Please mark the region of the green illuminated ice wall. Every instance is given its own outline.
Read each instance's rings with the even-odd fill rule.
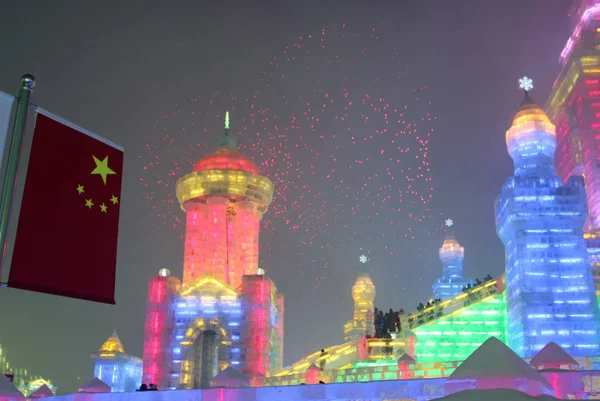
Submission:
[[[506,303],[505,292],[491,296],[454,311],[429,323],[424,324],[412,330],[417,338],[415,352],[418,363],[434,362],[463,361],[486,340],[493,336],[506,343]]]

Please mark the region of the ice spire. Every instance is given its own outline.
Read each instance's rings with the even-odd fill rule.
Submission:
[[[225,115],[225,123],[223,132],[217,137],[217,147],[228,147],[235,150],[237,147],[237,139],[230,132],[230,127],[229,112],[227,111]]]
[[[464,256],[464,249],[456,239],[455,234],[454,223],[452,219],[445,219],[446,234],[442,246],[439,250],[439,256],[443,266],[443,274],[444,278],[455,280],[462,279],[462,263]]]
[[[125,351],[115,329],[114,329],[112,334],[103,344],[100,348],[99,352],[125,353]]]

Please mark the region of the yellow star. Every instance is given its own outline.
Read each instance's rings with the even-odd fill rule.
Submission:
[[[118,197],[117,197],[113,195],[110,200],[113,204],[114,205],[118,203]]]
[[[77,190],[79,194],[81,194],[86,191],[84,191],[84,186],[80,185],[78,185],[76,190]]]
[[[94,204],[93,205],[92,199],[86,199],[86,203],[85,206],[91,209]]]
[[[103,202],[100,206],[101,210],[101,212],[107,213],[107,207]]]
[[[107,175],[111,175],[116,174],[115,172],[108,167],[108,156],[107,156],[101,161],[93,155],[94,162],[96,163],[96,168],[90,173],[93,174],[99,174],[102,178],[105,185],[106,185]]]

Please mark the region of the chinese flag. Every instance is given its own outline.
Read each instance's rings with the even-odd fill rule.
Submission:
[[[38,108],[29,163],[19,218],[8,283],[9,287],[17,288],[111,304],[115,303],[114,298],[118,229],[123,159],[122,148]]]

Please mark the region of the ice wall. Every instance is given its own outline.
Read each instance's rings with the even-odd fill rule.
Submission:
[[[48,397],[44,401],[301,401],[305,400],[368,401],[381,401],[386,400],[409,399],[417,401],[424,401],[443,396],[443,384],[446,379],[426,379],[422,380],[388,381],[361,383],[322,384],[279,387],[244,388],[232,389],[219,388],[206,390],[182,390],[149,392],[80,394]]]

